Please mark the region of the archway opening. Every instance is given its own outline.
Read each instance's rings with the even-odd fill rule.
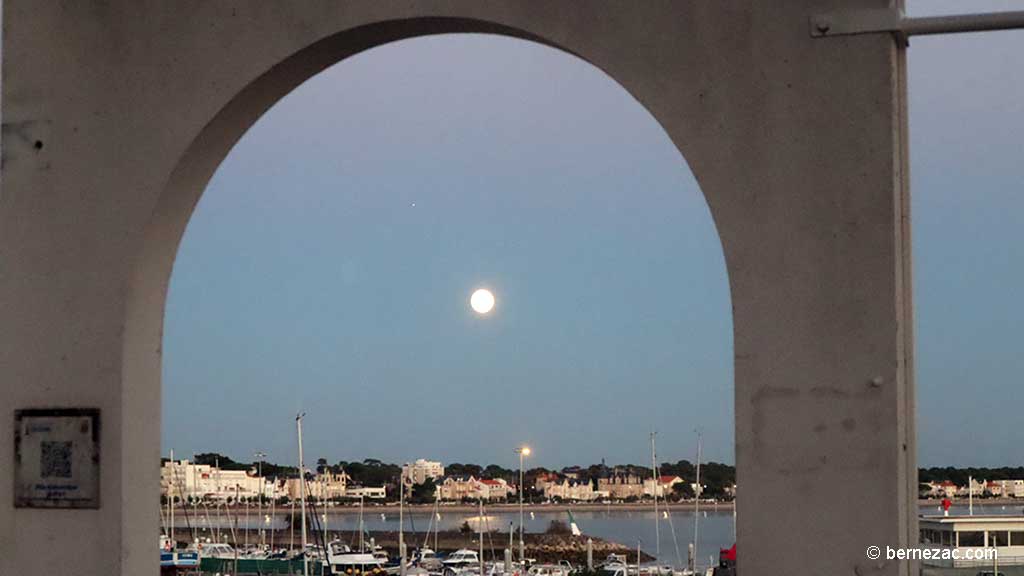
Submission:
[[[575,500],[606,508],[577,510],[585,531],[632,547],[639,538],[646,553],[673,564],[684,562],[692,535],[692,489],[652,488],[671,503],[656,516],[643,501],[645,476],[651,472],[650,432],[657,431],[659,473],[691,485],[699,429],[706,470],[701,487],[712,508],[695,561],[704,566],[735,541],[730,499],[734,496],[731,319],[724,259],[707,204],[680,154],[651,115],[607,75],[571,55],[533,42],[493,35],[458,34],[397,41],[351,57],[303,83],[258,120],[219,166],[190,221],[175,263],[167,305],[164,339],[164,454],[176,447],[179,459],[198,455],[203,465],[231,462],[295,465],[294,415],[305,411],[307,465],[327,474],[360,469],[363,483],[383,472],[369,461],[399,464],[424,457],[516,486],[514,448],[526,442],[535,448],[526,492],[531,500]],[[233,498],[214,474],[206,483],[184,469],[171,473],[184,500],[226,501]],[[193,537],[221,539],[207,505],[193,508]],[[487,286],[498,300],[492,313],[475,313],[468,304],[471,291]],[[537,484],[547,472],[569,485],[592,484],[573,496]],[[600,484],[608,475],[640,483],[636,495]],[[562,517],[560,512],[530,513],[529,532]],[[354,516],[338,508],[334,535],[351,533]],[[387,513],[367,525],[380,529],[395,528]],[[394,500],[397,483],[387,476],[385,500]]]

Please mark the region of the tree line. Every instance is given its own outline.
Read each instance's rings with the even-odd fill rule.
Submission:
[[[346,472],[356,484],[367,486],[398,486],[402,466],[371,458],[360,461],[340,461],[332,465],[324,458],[319,458],[315,468],[317,473],[331,472],[336,473]],[[524,471],[528,497],[538,495],[530,490],[538,476],[554,474],[575,476],[577,481],[598,483],[596,479],[614,474],[651,478],[651,467],[632,464],[609,466],[602,463],[585,466],[573,466],[557,469],[534,467]],[[1024,466],[1008,467],[931,467],[919,469],[919,483],[949,481],[961,486],[967,485],[969,476],[979,480],[1007,480],[1024,479]],[[736,484],[735,467],[724,463],[709,462],[701,464],[701,483],[704,487],[704,495],[711,497],[723,497],[727,488]],[[481,478],[503,479],[510,484],[518,485],[519,471],[492,464],[486,466],[457,462],[445,465],[446,476],[470,476]],[[680,460],[674,463],[664,463],[659,466],[659,475],[678,476],[686,481],[677,488],[686,496],[691,492],[689,484],[695,480],[696,472],[694,464],[687,460]],[[221,467],[226,470],[255,470],[259,462],[239,462],[226,455],[210,452],[195,455],[194,463]],[[280,465],[265,461],[262,464],[262,474],[267,477],[298,477],[298,467]],[[412,496],[427,501],[433,498],[434,486],[432,482],[429,487],[420,487]]]
[[[554,474],[572,477],[579,482],[592,482],[596,489],[599,478],[615,475],[630,475],[645,479],[652,477],[651,467],[632,464],[609,466],[602,463],[585,466],[571,466],[560,469],[533,467],[524,471],[527,498],[539,498],[540,493],[532,489],[538,477]],[[383,486],[397,487],[401,474],[401,466],[393,463],[386,463],[378,459],[368,458],[361,461],[340,461],[332,465],[324,458],[318,458],[315,467],[316,473],[347,473],[354,484],[366,486]],[[511,485],[519,485],[519,470],[506,468],[496,464],[482,465],[455,462],[445,465],[445,476],[503,479]],[[708,462],[701,465],[701,483],[704,487],[703,494],[708,497],[723,497],[727,489],[735,484],[735,466],[714,462]],[[681,460],[674,463],[661,463],[658,471],[660,475],[678,476],[686,481],[676,489],[684,495],[693,495],[689,484],[695,480],[696,468],[689,460]],[[255,470],[260,462],[239,462],[226,455],[212,452],[194,455],[194,463],[220,467],[225,470]],[[298,476],[297,466],[284,466],[263,460],[261,464],[263,476],[274,478],[294,478]],[[428,486],[413,487],[412,498],[416,500],[432,501],[436,487],[432,481]]]
[[[950,481],[959,486],[967,486],[969,478],[973,478],[976,482],[980,480],[1011,480],[1024,479],[1024,465],[1015,467],[982,468],[974,467],[961,468],[949,467],[935,467],[919,469],[919,482],[923,483],[932,482]]]

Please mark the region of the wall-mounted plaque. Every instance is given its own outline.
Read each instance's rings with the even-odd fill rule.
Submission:
[[[99,409],[80,409],[24,409],[15,411],[15,486],[15,507],[54,508],[99,508],[99,436],[100,428]]]

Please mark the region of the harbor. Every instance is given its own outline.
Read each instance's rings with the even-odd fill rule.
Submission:
[[[564,472],[564,478],[547,471],[533,474],[532,491],[548,496],[586,498],[590,507],[531,505],[527,515],[524,460],[533,451],[526,445],[516,448],[520,462],[518,483],[513,484],[503,478],[445,477],[441,463],[420,460],[401,469],[396,517],[393,507],[366,504],[366,490],[358,486],[358,507],[336,505],[349,492],[348,473],[331,470],[321,458],[316,477],[306,471],[301,427],[305,413],[295,418],[298,444],[297,478],[268,481],[262,475],[262,459],[256,465],[256,474],[232,475],[247,484],[244,500],[241,483],[226,486],[220,466],[202,468],[171,458],[164,464],[160,545],[161,569],[168,574],[203,573],[232,574],[294,573],[300,560],[303,574],[418,574],[422,576],[567,576],[573,572],[670,576],[734,576],[735,506],[719,511],[717,500],[702,501],[706,485],[701,483],[701,435],[697,434],[697,459],[693,484],[685,483],[679,476],[660,474],[655,433],[650,433],[651,467],[647,480],[635,475],[633,469],[608,475],[603,462],[597,477],[581,480],[579,470]],[[713,516],[729,514],[731,535],[704,542],[726,542],[703,560],[698,532],[710,506]],[[200,478],[212,481],[221,499],[196,498]],[[433,495],[433,505],[407,509],[406,495],[415,493]],[[688,488],[694,492],[690,508],[673,513],[669,495],[681,499]],[[646,495],[651,498],[640,507],[617,508],[612,522],[611,495],[624,496],[623,504],[635,504]],[[601,537],[602,527],[618,526],[614,537]],[[682,529],[692,518],[692,531],[681,544]],[[372,494],[387,498],[387,482]],[[249,485],[255,486],[255,515],[249,495]],[[462,505],[441,505],[441,499],[462,501]],[[277,486],[285,487],[288,497],[277,498]],[[268,508],[263,508],[268,485],[272,491]],[[509,506],[512,494],[518,496],[518,507]],[[468,504],[476,496],[475,514]],[[491,500],[505,500],[491,509]],[[653,526],[653,539],[646,528]],[[605,500],[593,503],[595,495]]]

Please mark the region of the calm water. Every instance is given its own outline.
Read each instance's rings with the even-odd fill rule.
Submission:
[[[659,512],[658,540],[656,542],[653,510],[641,511],[613,510],[607,511],[574,511],[573,515],[584,534],[634,547],[639,543],[644,551],[659,558],[663,563],[686,563],[689,543],[693,540],[694,520],[692,511],[673,511],[669,518],[665,518],[663,512]],[[707,511],[702,510],[699,518],[700,550],[702,564],[710,557],[717,559],[719,549],[731,546],[734,540],[733,514],[730,509],[709,507]],[[525,529],[529,532],[544,532],[554,519],[568,523],[568,514],[564,512],[526,510],[524,517]],[[456,530],[466,522],[476,531],[480,520],[475,512],[446,510],[443,506],[439,512],[441,530]],[[398,512],[379,513],[371,508],[365,509],[363,521],[368,531],[394,531],[398,529]],[[338,514],[328,512],[325,528],[331,532],[339,532],[344,540],[358,531],[358,514],[347,513]],[[510,525],[518,526],[518,512],[504,510],[496,513],[484,512],[485,530],[509,531]],[[228,529],[234,520],[211,509],[208,513],[200,507],[198,518],[190,512],[190,523],[199,527],[217,527]],[[432,528],[432,512],[417,511],[405,514],[405,530],[424,532]],[[263,520],[266,527],[280,530],[287,529],[286,514],[279,513]],[[248,519],[248,525],[254,529],[258,528],[259,519],[253,513]],[[183,528],[185,520],[179,511],[176,516],[176,525]],[[247,527],[247,517],[238,518],[239,527]],[[495,541],[493,546],[502,547],[507,543]]]
[[[678,564],[687,562],[688,544],[693,540],[694,523],[692,511],[673,511],[669,519],[661,517],[658,527],[659,537],[656,542],[653,510],[641,511],[613,510],[607,511],[573,512],[582,533],[634,547],[639,543],[642,549],[665,563]],[[719,549],[730,547],[734,542],[734,523],[732,511],[725,508],[716,511],[713,507],[699,514],[699,559],[703,565],[712,557],[716,562]],[[379,513],[369,506],[364,513],[364,524],[368,531],[394,531],[398,529],[398,512]],[[527,532],[543,532],[553,519],[568,522],[567,512],[535,511],[531,514],[528,510],[524,518]],[[457,529],[466,521],[476,531],[479,521],[475,512],[457,512],[441,507],[440,512],[440,529]],[[358,528],[358,515],[328,513],[326,528],[332,532],[340,532],[343,539],[349,538]],[[501,511],[484,516],[485,530],[508,531],[510,524],[518,526],[518,512]],[[219,516],[211,509],[208,514],[201,508],[198,517],[190,516],[190,521],[200,527],[221,527],[227,529],[231,523],[223,513]],[[406,529],[421,532],[431,529],[431,513],[422,510],[406,514]],[[994,514],[1021,515],[1024,511],[1024,505],[990,505],[976,504],[974,514]],[[266,524],[267,528],[287,529],[286,514],[277,513]],[[942,514],[938,506],[920,507],[922,515]],[[968,514],[968,506],[952,506],[951,514]],[[248,519],[254,530],[259,524],[254,513]],[[175,524],[181,528],[186,522],[179,512]],[[246,527],[245,516],[238,518],[239,526]],[[495,541],[494,546],[501,547],[504,543]]]

